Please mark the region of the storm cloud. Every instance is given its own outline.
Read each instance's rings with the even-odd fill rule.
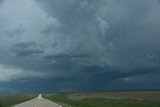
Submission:
[[[14,90],[22,92],[27,88],[25,87],[33,86],[33,88],[38,90],[42,83],[46,83],[46,91],[84,91],[122,89],[129,89],[131,83],[133,87],[130,89],[159,89],[160,83],[156,81],[160,76],[160,29],[160,9],[159,0],[99,0],[21,0],[7,0],[3,1],[1,0],[0,5],[0,79],[2,87],[10,88]],[[16,86],[12,85],[14,84],[19,84]],[[23,83],[28,85],[24,86]],[[34,86],[33,84],[38,84]]]

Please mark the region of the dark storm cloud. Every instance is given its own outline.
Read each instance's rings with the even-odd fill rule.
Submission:
[[[12,52],[16,54],[18,56],[29,56],[35,54],[43,53],[43,50],[40,48],[41,47],[36,44],[32,42],[27,42],[29,43],[22,42],[24,43],[20,43],[14,44],[14,46],[12,50]]]
[[[69,36],[67,37],[60,35],[68,41],[66,44],[73,48],[70,53],[79,52],[86,53],[93,57],[97,58],[99,59],[95,59],[105,66],[112,66],[124,69],[131,69],[135,67],[140,67],[144,64],[138,65],[134,65],[138,63],[132,59],[139,59],[140,62],[146,60],[144,66],[151,62],[147,59],[146,55],[153,54],[154,51],[158,51],[157,48],[158,45],[151,43],[159,39],[158,33],[158,29],[150,29],[150,26],[154,26],[158,28],[157,25],[151,24],[152,18],[152,14],[150,17],[151,12],[157,19],[160,15],[155,15],[154,8],[152,11],[152,1],[148,0],[145,3],[143,0],[139,1],[102,1],[104,0],[99,1],[95,0],[91,1],[66,1],[62,3],[59,1],[55,1],[47,0],[46,2],[41,1],[46,11],[50,15],[58,18],[63,24],[63,28],[61,32],[65,32],[64,33]],[[154,35],[153,39],[148,45],[148,40],[150,39],[151,31]],[[77,41],[77,43],[71,43],[72,41]],[[144,48],[146,44],[148,48]],[[143,58],[140,61],[139,57]],[[60,46],[59,48],[65,48]],[[74,48],[78,49],[80,50],[75,50]],[[82,47],[80,49],[78,47]],[[76,46],[71,45],[73,44]],[[142,6],[143,3],[143,8]]]
[[[24,43],[19,43],[15,44],[16,47],[20,47],[25,48],[32,46],[35,46],[36,44],[32,42],[25,43],[23,42]]]
[[[114,0],[42,0],[13,0],[15,1],[6,0],[0,8],[0,59],[0,67],[3,71],[10,72],[14,69],[13,75],[20,75],[11,79],[8,74],[0,80],[25,80],[29,77],[29,81],[35,80],[40,82],[33,82],[37,84],[36,89],[38,89],[40,83],[44,81],[49,84],[52,83],[60,90],[103,90],[103,89],[116,88],[110,84],[115,83],[119,88],[126,88],[128,83],[133,83],[134,87],[136,87],[135,80],[140,77],[149,84],[154,84],[154,72],[159,72],[160,68],[160,53],[159,42],[160,38],[159,34],[160,20],[159,22],[160,14],[160,7],[158,4],[159,0],[122,0],[118,1]],[[152,74],[153,82],[148,82],[145,78],[151,74]],[[24,72],[28,72],[27,76],[22,76]],[[126,78],[131,81],[125,82]],[[157,73],[157,77],[160,77],[159,73]],[[32,87],[32,83],[28,85]],[[29,75],[34,74],[34,77]],[[125,84],[121,87],[120,84]],[[53,87],[48,85],[49,88]]]
[[[6,35],[8,37],[12,37],[16,35],[21,35],[24,31],[24,29],[20,28],[18,28],[12,31],[3,30],[1,33],[1,35]]]
[[[59,58],[85,58],[90,56],[88,55],[57,55],[53,56],[46,56],[47,59],[51,59],[54,58],[52,59]]]

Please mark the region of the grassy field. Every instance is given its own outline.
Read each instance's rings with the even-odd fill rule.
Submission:
[[[44,94],[42,95],[43,97],[51,100],[62,105],[64,107],[160,107],[160,92],[158,91],[148,91],[150,92],[142,91],[137,91],[133,92],[133,91],[131,92],[110,92],[92,93],[68,93],[50,94]],[[37,97],[39,95],[33,94],[28,94],[24,95],[20,95],[4,96],[0,96],[0,107],[10,107],[14,105]]]
[[[0,107],[11,107],[16,104],[18,104],[25,101],[32,99],[37,97],[39,95],[33,94],[35,95],[31,94],[25,94],[27,95],[23,94],[25,95],[18,95],[4,96],[0,96]]]
[[[60,102],[58,103],[64,106],[62,107],[160,107],[160,92],[109,92],[107,93],[60,93],[55,95],[53,94],[47,94],[43,95],[43,97],[51,100],[56,102]]]

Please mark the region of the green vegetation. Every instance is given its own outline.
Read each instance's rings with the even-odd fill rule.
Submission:
[[[49,99],[53,101],[60,102],[63,106],[64,107],[160,107],[160,101],[156,100],[142,100],[126,99],[118,99],[102,98],[86,98],[77,100],[69,98],[72,94],[73,93],[62,93],[54,95],[51,94],[43,95],[43,97]],[[63,105],[64,104],[66,105]]]
[[[68,93],[50,94],[44,94],[43,97],[47,99],[49,99],[57,103],[57,102],[64,107],[160,107],[160,97],[159,92],[125,92],[120,92],[116,93]],[[14,105],[37,97],[39,95],[28,94],[24,95],[19,95],[5,96],[1,96],[0,99],[0,107],[10,107]],[[156,93],[157,93],[157,97],[156,94]],[[154,99],[155,98],[157,99]]]
[[[28,94],[24,95],[18,95],[4,96],[0,96],[0,107],[11,107],[16,104],[18,104],[22,102],[27,101],[31,99],[35,98],[39,95],[35,95],[29,94],[27,95]]]

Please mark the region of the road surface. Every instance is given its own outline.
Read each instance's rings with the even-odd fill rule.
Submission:
[[[63,107],[59,105],[46,99],[42,98],[42,97],[41,93],[37,98],[30,100],[20,104],[13,106],[16,107]]]

